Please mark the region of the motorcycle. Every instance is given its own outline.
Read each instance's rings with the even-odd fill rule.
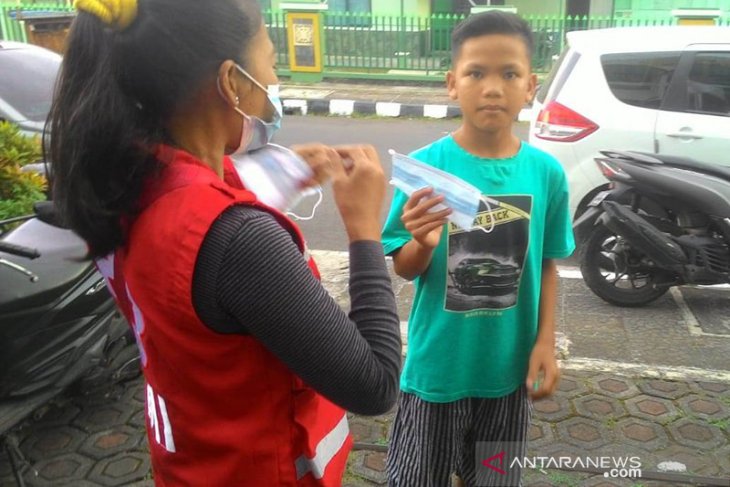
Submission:
[[[610,304],[626,307],[642,306],[659,298],[675,285],[713,285],[730,283],[730,168],[679,157],[631,152],[605,151],[596,161],[603,175],[611,182],[610,189],[596,195],[586,210],[574,223],[575,238],[581,243],[580,266],[584,280],[593,293]]]
[[[83,392],[99,386],[131,379],[140,375],[139,355],[134,336],[127,323],[119,312],[102,276],[91,261],[85,258],[87,245],[75,234],[59,224],[51,202],[36,203],[34,214],[0,221],[0,443],[4,444],[17,484],[24,485],[21,473],[26,463],[11,430],[35,411],[72,386]]]

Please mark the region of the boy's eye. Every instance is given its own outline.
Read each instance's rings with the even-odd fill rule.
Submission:
[[[506,72],[504,76],[506,78],[504,79],[511,80],[517,78],[517,73],[510,71],[511,72]]]
[[[473,71],[469,73],[469,75],[470,77],[476,79],[480,79],[484,76],[483,75],[481,72],[477,71]]]

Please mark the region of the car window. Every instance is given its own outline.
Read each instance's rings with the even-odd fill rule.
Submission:
[[[680,52],[651,52],[649,53],[623,53],[601,55],[601,61],[605,78],[613,95],[621,101],[629,105],[646,108],[657,109],[661,107],[663,98],[669,86],[680,57]]]
[[[707,52],[696,54],[687,82],[687,111],[717,115],[730,116],[730,52]]]
[[[27,120],[40,122],[46,119],[50,109],[55,80],[60,66],[60,57],[52,53],[34,49],[0,49],[0,72],[2,76],[0,83],[0,98],[18,112]]]
[[[554,93],[557,94],[565,83],[569,75],[580,57],[579,53],[573,50],[566,48],[561,54],[558,59],[554,64],[545,80],[538,91],[536,98],[543,105],[552,86],[555,85]],[[560,77],[556,75],[560,72],[563,67]]]

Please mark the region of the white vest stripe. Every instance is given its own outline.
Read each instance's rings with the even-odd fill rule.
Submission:
[[[150,427],[154,429],[156,443],[160,445],[160,439],[159,422],[157,418],[155,395],[153,390],[149,384],[146,386],[147,392],[147,413],[150,424]]]
[[[319,443],[316,448],[315,457],[310,459],[305,455],[300,456],[296,461],[297,479],[299,480],[311,472],[316,479],[323,478],[327,466],[344,445],[349,434],[349,427],[346,414],[340,421]]]
[[[165,440],[165,447],[169,452],[173,453],[176,451],[173,437],[172,430],[167,411],[165,399],[161,396],[158,396],[158,403],[160,411],[161,416],[163,421],[163,429]]]

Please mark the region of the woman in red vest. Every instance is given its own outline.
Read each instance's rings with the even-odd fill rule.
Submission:
[[[75,0],[79,12],[71,31],[50,120],[55,199],[71,227],[87,241],[91,253],[137,337],[145,376],[147,427],[156,485],[167,486],[339,486],[351,443],[345,410],[372,415],[387,412],[396,400],[401,351],[397,311],[379,240],[379,219],[385,188],[383,172],[374,149],[364,146],[330,148],[314,143],[297,149],[314,170],[316,183],[332,178],[335,197],[350,243],[350,314],[344,313],[322,287],[299,230],[287,217],[257,200],[255,187],[243,188],[227,155],[241,154],[266,144],[279,123],[280,105],[276,94],[275,53],[255,0]]]

